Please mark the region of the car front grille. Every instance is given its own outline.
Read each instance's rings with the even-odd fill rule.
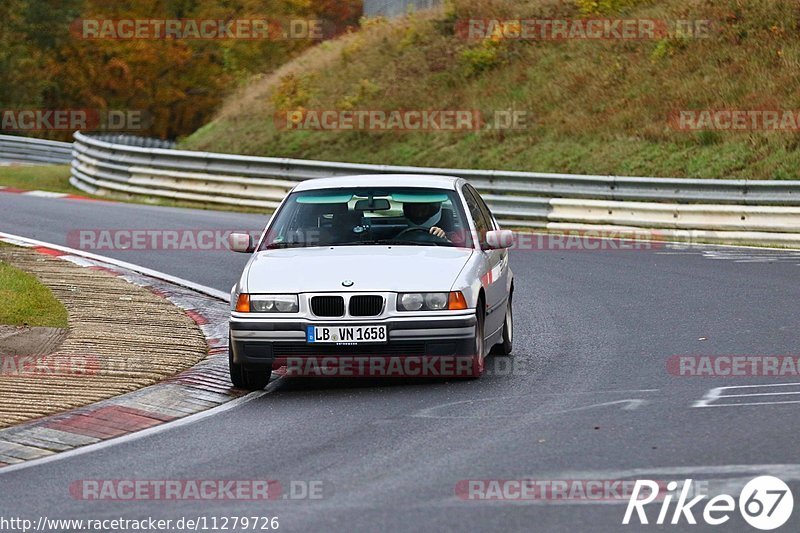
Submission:
[[[341,296],[315,296],[311,298],[311,307],[312,311],[316,316],[325,317],[340,317],[344,315],[345,306],[344,305],[344,298]]]
[[[356,317],[367,317],[380,315],[383,309],[384,301],[384,297],[377,295],[356,295],[351,298],[349,304],[349,315]]]

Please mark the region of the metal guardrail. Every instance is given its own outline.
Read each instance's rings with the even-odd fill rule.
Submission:
[[[601,228],[606,231],[646,228],[682,238],[692,231],[703,241],[756,243],[800,247],[800,181],[712,180],[603,176],[357,164],[281,158],[257,157],[179,150],[151,146],[173,146],[168,141],[122,136],[90,137],[77,131],[73,144],[14,136],[0,135],[0,161],[27,163],[71,163],[70,184],[84,191],[95,194],[115,193],[271,209],[276,207],[290,189],[301,181],[314,178],[360,174],[400,174],[451,175],[465,178],[478,188],[500,221],[507,226],[583,231]]]
[[[110,143],[149,148],[175,149],[175,141],[163,140],[158,138],[144,137],[126,134],[102,134],[100,135],[92,135],[92,138]]]
[[[344,175],[399,173],[451,175],[466,178],[479,189],[501,222],[510,226],[538,228],[567,224],[580,228],[592,223],[609,227],[638,227],[672,230],[735,231],[763,232],[793,234],[792,243],[800,230],[800,181],[706,180],[645,178],[448,169],[358,164],[247,156],[141,147],[111,143],[76,133],[71,181],[74,186],[91,193],[111,192],[270,209],[276,207],[291,187],[306,179]],[[743,235],[739,240],[764,240],[757,235]]]
[[[10,135],[0,135],[0,162],[20,164],[69,164],[72,159],[72,143],[54,141]]]
[[[255,188],[259,186],[283,186],[307,179],[340,175],[400,173],[459,176],[467,179],[484,193],[497,196],[493,202],[510,212],[529,209],[537,198],[580,198],[616,201],[651,201],[658,202],[800,206],[800,181],[733,180],[597,176],[489,170],[478,170],[358,164],[282,158],[256,157],[191,151],[144,148],[109,143],[76,132],[74,147],[78,171],[83,163],[90,172],[93,164],[101,174],[113,181],[136,184],[147,178],[164,178],[175,172],[174,176],[188,184],[193,180],[197,182],[237,183]],[[230,189],[233,196],[252,197],[251,189],[243,187],[238,190]],[[175,190],[198,191],[198,187],[175,186]]]

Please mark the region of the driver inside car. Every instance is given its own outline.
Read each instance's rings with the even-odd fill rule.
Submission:
[[[409,228],[415,227],[425,229],[431,234],[437,237],[450,241],[446,231],[440,227],[442,225],[442,202],[437,202],[415,203],[407,202],[403,204],[403,212],[405,217],[409,222]]]

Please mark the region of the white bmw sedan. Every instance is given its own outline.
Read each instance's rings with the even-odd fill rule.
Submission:
[[[513,232],[501,228],[475,188],[459,177],[411,175],[370,175],[306,180],[295,187],[281,203],[257,243],[247,234],[231,234],[231,250],[253,254],[232,291],[229,347],[230,376],[235,387],[254,390],[264,388],[273,369],[296,370],[301,374],[341,376],[478,378],[484,371],[484,358],[489,351],[501,355],[511,354],[513,335],[512,300],[514,284],[507,248],[513,243]]]

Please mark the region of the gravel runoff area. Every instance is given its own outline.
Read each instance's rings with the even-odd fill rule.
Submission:
[[[0,325],[0,356],[10,355],[15,356],[38,355],[47,355],[56,352],[66,338],[69,332],[68,328],[39,327]],[[2,360],[0,360],[0,373],[2,370]]]
[[[0,249],[0,260],[37,276],[65,306],[69,314],[69,331],[55,353],[42,355],[0,353],[0,428],[82,406],[154,384],[194,365],[207,356],[208,346],[201,330],[187,314],[164,298],[146,289],[104,272],[102,268],[84,268],[28,248],[4,247]]]

